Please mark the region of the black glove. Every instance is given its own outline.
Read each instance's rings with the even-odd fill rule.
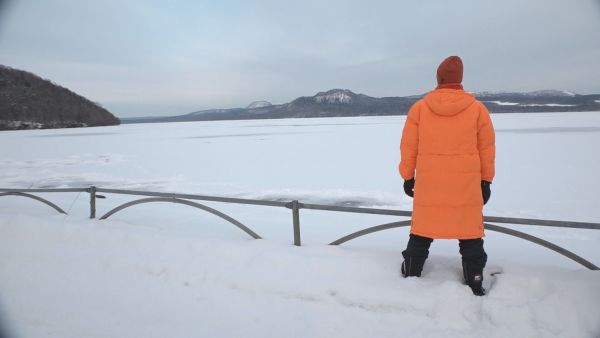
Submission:
[[[488,201],[491,195],[491,190],[490,188],[491,182],[482,180],[481,182],[481,186],[483,201],[484,206]]]
[[[406,194],[407,195],[411,197],[414,197],[414,191],[415,179],[413,178],[409,180],[405,180],[404,183],[403,187]]]

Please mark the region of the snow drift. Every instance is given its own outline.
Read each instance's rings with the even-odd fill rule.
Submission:
[[[78,217],[50,216],[39,217],[3,216],[0,221],[0,298],[5,311],[5,319],[15,337],[374,337],[422,336],[467,337],[596,337],[600,332],[600,295],[597,291],[600,275],[595,271],[542,268],[512,262],[503,266],[504,271],[487,297],[475,297],[461,282],[459,257],[431,257],[421,279],[399,277],[399,252],[316,245],[301,247],[265,240],[251,240],[231,228],[232,236],[228,239],[178,235],[148,227],[117,222],[88,220]]]

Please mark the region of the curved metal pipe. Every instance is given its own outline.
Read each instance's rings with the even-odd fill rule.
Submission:
[[[339,245],[346,242],[359,237],[372,233],[389,229],[407,226],[411,224],[410,220],[404,221],[388,223],[375,226],[355,232],[341,238],[335,241],[330,243],[329,245]]]
[[[577,255],[576,254],[557,245],[542,239],[523,232],[495,225],[484,223],[485,229],[506,234],[520,238],[534,243],[547,248],[560,254],[582,265],[591,270],[600,270],[600,268],[592,263]]]
[[[31,194],[20,192],[7,192],[3,193],[0,193],[0,196],[10,196],[8,195],[16,196],[20,196],[30,198],[41,202],[51,207],[57,211],[62,214],[67,214],[65,211],[53,203],[45,199]]]
[[[240,222],[233,218],[219,211],[204,205],[194,202],[181,199],[173,198],[144,198],[142,199],[136,200],[126,203],[111,210],[101,217],[100,220],[103,220],[120,211],[131,206],[145,203],[164,202],[188,205],[206,211],[219,217],[233,224],[245,232],[252,237],[256,239],[261,239],[261,237]]]
[[[526,240],[547,248],[564,256],[582,265],[591,270],[600,270],[600,268],[592,263],[570,251],[550,242],[526,233],[511,229],[495,225],[484,223],[485,229],[490,231],[499,232]],[[329,244],[331,245],[338,245],[359,237],[376,232],[394,228],[409,226],[411,221],[402,221],[400,222],[395,222],[383,224],[358,231],[343,237]]]

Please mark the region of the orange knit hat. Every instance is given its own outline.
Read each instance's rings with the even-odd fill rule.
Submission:
[[[439,66],[437,70],[437,81],[439,85],[444,84],[461,84],[463,77],[463,64],[461,58],[457,56],[448,56]]]

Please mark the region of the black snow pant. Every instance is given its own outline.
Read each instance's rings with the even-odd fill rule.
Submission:
[[[468,285],[475,275],[482,275],[485,266],[487,261],[487,255],[484,250],[483,246],[484,240],[482,238],[475,239],[459,240],[459,251],[462,257],[463,272],[465,281]],[[402,267],[402,273],[404,277],[415,276],[420,277],[425,262],[429,253],[429,248],[434,239],[412,234],[411,234],[406,249],[402,253],[404,260]]]

